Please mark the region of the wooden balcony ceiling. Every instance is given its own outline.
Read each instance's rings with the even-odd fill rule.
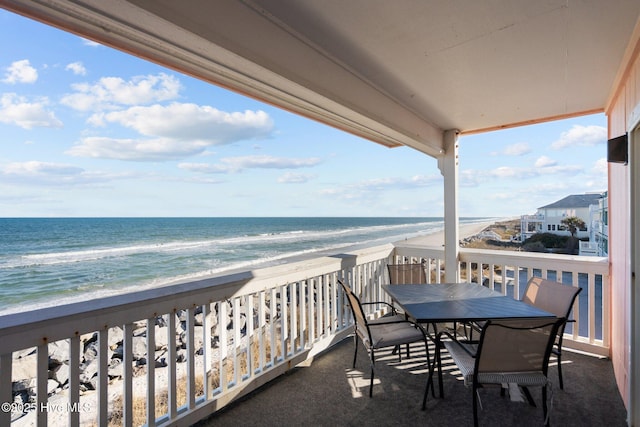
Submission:
[[[626,71],[625,66],[639,32],[636,26],[640,12],[639,0],[538,1],[522,0],[453,1],[377,0],[254,0],[238,1],[182,0],[0,0],[1,6],[172,68],[389,146],[408,145],[435,157],[443,153],[442,130],[455,129],[467,133],[603,111],[618,81]]]

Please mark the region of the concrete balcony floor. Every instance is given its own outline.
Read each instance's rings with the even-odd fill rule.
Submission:
[[[385,426],[398,425],[473,426],[471,389],[465,387],[447,353],[443,351],[444,398],[435,398],[430,394],[425,412],[420,408],[427,377],[424,348],[414,347],[410,359],[403,350],[402,363],[390,352],[381,352],[377,361],[373,397],[368,397],[369,377],[369,364],[367,356],[360,344],[356,368],[352,370],[353,340],[347,338],[316,358],[309,367],[298,367],[199,423],[198,427],[213,426],[304,426]],[[626,426],[626,411],[616,386],[611,361],[565,350],[563,357],[564,391],[558,387],[557,363],[552,359],[549,376],[553,383],[553,398],[550,423],[557,426]],[[538,407],[532,407],[527,403],[511,402],[509,396],[501,397],[499,389],[491,387],[480,391],[483,410],[479,410],[480,426],[543,426],[540,387],[530,389]]]

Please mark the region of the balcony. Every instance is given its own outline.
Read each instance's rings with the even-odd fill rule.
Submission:
[[[294,414],[297,408],[323,404],[345,416],[356,416],[339,411],[337,404],[329,404],[338,394],[310,400],[332,375],[343,393],[349,382],[357,385],[359,371],[347,371],[352,349],[344,340],[350,334],[352,322],[347,305],[335,281],[344,276],[365,302],[387,298],[379,286],[387,282],[386,263],[421,258],[430,266],[429,281],[442,281],[444,249],[403,243],[362,249],[347,253],[172,285],[156,289],[1,317],[0,402],[13,402],[13,412],[0,411],[0,425],[110,425],[189,425],[201,420],[293,369],[294,375],[281,378],[267,392],[280,386],[292,391],[282,412]],[[574,311],[575,322],[566,330],[565,347],[605,356],[609,355],[609,283],[607,259],[502,251],[460,250],[459,265],[461,280],[477,281],[506,295],[520,296],[529,277],[537,275],[583,287]],[[448,374],[444,400],[430,400],[428,412],[419,411],[419,402],[424,381],[424,359],[408,359],[401,367],[381,362],[379,381],[373,400],[363,399],[351,402],[369,410],[381,400],[397,399],[396,387],[408,394],[396,409],[406,417],[424,417],[447,406],[471,404],[467,391]],[[569,416],[578,408],[586,413],[599,409],[583,396],[594,392],[618,413],[625,411],[613,380],[610,362],[579,354],[570,354],[563,363],[568,363],[566,391],[555,390],[554,417]],[[304,394],[294,386],[302,371],[315,374],[320,375],[319,385],[303,378]],[[299,368],[323,353],[308,370]],[[366,370],[366,360],[361,359],[358,369]],[[407,375],[403,366],[417,374]]]
[[[237,403],[198,423],[196,427],[252,425],[385,425],[472,426],[471,389],[465,388],[449,358],[443,353],[444,385],[444,399],[435,399],[429,394],[426,411],[420,410],[426,377],[424,351],[415,351],[410,359],[403,358],[402,363],[397,363],[397,357],[388,353],[381,357],[376,365],[376,378],[373,397],[368,396],[369,377],[368,358],[361,351],[354,370],[351,364],[353,357],[353,340],[346,339],[315,359],[311,365],[297,368],[287,375],[273,382]],[[553,400],[550,423],[557,426],[626,426],[626,411],[615,385],[611,361],[566,351],[563,355],[564,390],[558,389],[556,367],[550,366],[550,378],[554,381]],[[542,426],[542,416],[540,389],[530,389],[538,407],[534,408],[524,403],[511,402],[508,397],[502,397],[496,388],[481,390],[483,409],[479,413],[480,426]]]

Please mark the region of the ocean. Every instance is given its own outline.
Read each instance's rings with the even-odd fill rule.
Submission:
[[[327,218],[264,218],[248,217],[244,218],[0,218],[0,314],[105,296],[162,285],[177,280],[190,280],[231,270],[283,263],[290,257],[311,257],[338,252],[350,246],[372,246],[441,231],[444,227],[443,218]],[[487,220],[478,218],[461,219],[461,224]]]

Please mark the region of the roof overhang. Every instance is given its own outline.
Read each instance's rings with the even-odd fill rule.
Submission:
[[[637,0],[583,1],[551,0],[539,3],[526,0],[461,1],[311,0],[256,0],[234,1],[184,0],[0,0],[2,7],[193,76],[330,125],[390,147],[406,145],[438,158],[444,151],[443,131],[456,129],[465,134],[603,111],[623,68],[623,61],[640,15],[640,4]]]

